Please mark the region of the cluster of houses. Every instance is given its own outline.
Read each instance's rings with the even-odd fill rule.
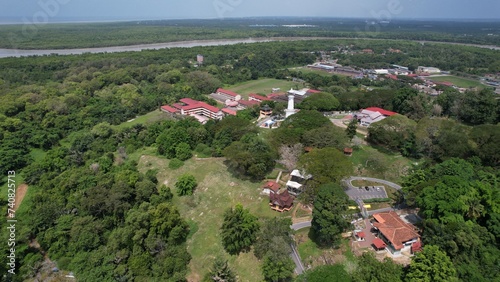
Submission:
[[[269,204],[272,209],[281,212],[288,211],[292,208],[294,199],[303,192],[303,188],[306,181],[312,178],[312,175],[308,174],[301,173],[299,170],[295,169],[290,174],[289,180],[286,183],[285,187],[282,187],[278,182],[274,181],[269,181],[264,184],[262,193],[268,195],[269,195]]]
[[[265,101],[288,102],[287,116],[296,112],[294,105],[295,102],[300,102],[307,97],[320,91],[306,88],[298,90],[291,89],[287,92],[276,92],[280,89],[273,89],[273,93],[266,96],[255,94],[248,94],[248,100],[242,99],[242,96],[232,91],[220,88],[208,96],[224,106],[221,108],[211,105],[205,102],[187,98],[180,99],[179,102],[171,105],[164,105],[160,107],[161,111],[168,113],[194,117],[201,123],[205,123],[211,119],[219,120],[229,115],[235,116],[238,111],[257,106]],[[265,105],[260,109],[260,118],[267,118],[272,115],[272,111],[269,106]]]

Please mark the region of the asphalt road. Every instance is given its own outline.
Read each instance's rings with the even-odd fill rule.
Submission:
[[[381,193],[387,197],[387,192],[386,194],[385,189],[381,189],[381,191],[376,191],[378,190],[372,188],[373,191],[368,192],[363,188],[361,189],[355,186],[353,186],[351,182],[354,180],[364,180],[372,182],[380,183],[391,187],[397,190],[401,190],[401,186],[395,183],[391,182],[381,179],[366,177],[362,177],[352,176],[347,179],[343,180],[349,187],[348,191],[352,190],[357,192],[365,193],[376,193],[373,195],[383,195],[379,193]],[[292,251],[291,257],[296,265],[295,272],[300,275],[306,270],[303,265],[297,250],[296,250],[295,246],[291,245]],[[296,231],[301,229],[306,228],[311,226],[311,221],[305,221],[307,222],[302,222],[291,225],[290,228]],[[382,208],[384,209],[372,210],[367,213],[371,215],[375,213],[390,211],[394,208]],[[357,190],[363,190],[361,191],[356,191]]]

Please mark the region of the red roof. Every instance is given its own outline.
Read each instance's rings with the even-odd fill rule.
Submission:
[[[242,105],[249,107],[260,104],[261,103],[255,100],[248,101],[246,100],[239,100],[241,101],[237,101]]]
[[[229,108],[224,108],[223,107],[222,112],[227,113],[227,114],[236,116],[237,114],[238,113],[234,110],[228,109]]]
[[[238,94],[229,90],[226,90],[222,88],[218,88],[216,92],[217,93],[221,93],[235,97],[238,95]]]
[[[380,112],[382,115],[387,116],[391,116],[396,114],[398,113],[394,112],[382,109],[383,108],[374,107],[370,107],[365,109],[371,111],[376,112]]]
[[[256,94],[249,94],[249,97],[263,101],[267,101],[271,100],[270,98]]]
[[[173,113],[179,112],[178,111],[178,110],[168,105],[163,105],[165,106],[161,106],[161,109],[168,112]]]
[[[273,99],[275,98],[284,96],[286,93],[282,92],[278,92],[280,93],[273,93],[268,95],[268,98]]]
[[[306,92],[309,93],[313,93],[311,94],[319,93],[322,91],[311,89],[310,89]]]
[[[377,249],[382,249],[386,247],[386,245],[384,241],[379,238],[375,238],[373,241],[373,243]]]
[[[277,205],[281,208],[287,208],[291,207],[293,203],[294,197],[289,194],[287,189],[283,193],[279,194],[275,193],[271,193],[270,196],[270,201],[272,204]]]
[[[181,102],[185,104],[190,105],[200,103],[200,101],[194,100],[190,98],[183,98],[179,100]]]
[[[388,77],[390,79],[394,80],[398,80],[397,76],[395,75],[389,74],[385,76]]]
[[[275,192],[277,192],[280,188],[282,186],[274,181],[269,181],[262,187],[264,188],[268,188],[274,191]]]
[[[421,241],[416,241],[418,242],[414,242],[411,247],[412,252],[417,252],[422,250],[422,246]]]
[[[366,236],[364,232],[358,232],[357,231],[356,236],[360,238],[365,238]]]
[[[200,101],[194,100],[190,98],[184,98],[179,100],[185,104],[184,106],[176,103],[173,106],[179,109],[188,110],[190,110],[198,108],[203,108],[215,113],[219,112],[219,109],[216,107]]]
[[[403,221],[394,211],[389,211],[391,212],[386,212],[375,214],[373,216],[377,222],[372,225],[377,228],[383,235],[386,239],[390,241],[394,248],[398,250],[403,248],[403,244],[406,242],[420,237],[416,230],[414,226],[410,224]]]

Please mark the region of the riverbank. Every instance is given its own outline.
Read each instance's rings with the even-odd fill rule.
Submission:
[[[210,46],[231,45],[243,43],[258,43],[263,42],[286,41],[320,40],[335,40],[340,39],[363,40],[385,40],[400,41],[395,39],[359,38],[335,37],[270,37],[268,38],[255,38],[233,39],[205,40],[181,41],[172,42],[123,46],[118,46],[91,48],[61,49],[46,49],[35,50],[13,49],[0,49],[0,58],[34,56],[40,56],[56,54],[57,55],[77,55],[87,53],[108,53],[137,51],[148,50],[155,50],[169,48],[187,48],[203,46]],[[419,42],[425,44],[435,43],[467,46],[497,50],[500,50],[500,46],[469,44],[464,43],[431,41],[415,41],[409,40],[413,42]]]

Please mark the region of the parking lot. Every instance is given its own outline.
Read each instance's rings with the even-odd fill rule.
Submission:
[[[367,199],[378,198],[388,198],[388,196],[385,190],[385,186],[364,186],[360,187],[350,186],[346,191],[346,193],[349,197],[350,199],[354,200],[358,198],[365,200]]]

